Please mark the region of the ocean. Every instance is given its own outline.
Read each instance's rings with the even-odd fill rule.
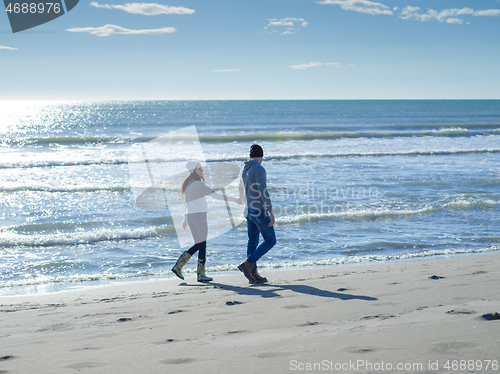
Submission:
[[[170,271],[178,256],[186,249],[175,226],[178,209],[169,200],[150,211],[137,203],[138,194],[149,186],[135,184],[134,167],[145,164],[137,150],[144,150],[159,138],[189,130],[197,135],[196,149],[210,170],[217,164],[230,164],[241,169],[252,143],[257,142],[265,151],[263,165],[267,171],[269,192],[275,209],[277,244],[259,263],[262,272],[277,269],[440,258],[499,251],[500,241],[500,100],[449,100],[323,101],[110,101],[80,102],[4,101],[0,103],[0,296],[53,292],[130,281],[146,281],[176,277]],[[207,274],[213,277],[237,271],[238,264],[245,260],[247,235],[241,206],[215,206],[207,249]],[[147,160],[152,168],[166,161],[181,163],[191,157],[175,152],[162,160]],[[229,196],[237,195],[237,178],[227,182],[224,191]],[[178,185],[164,185],[160,187],[175,200]],[[183,271],[189,277],[195,276],[195,261],[191,260]],[[207,178],[207,184],[215,183],[214,178]],[[183,139],[172,139],[182,145]]]

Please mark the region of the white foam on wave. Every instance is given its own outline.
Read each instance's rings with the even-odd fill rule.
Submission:
[[[489,246],[491,247],[480,248],[444,250],[427,250],[419,252],[408,252],[397,254],[381,254],[354,256],[338,257],[327,259],[323,259],[307,261],[286,262],[284,263],[264,262],[258,264],[260,268],[276,269],[289,268],[327,266],[342,265],[359,264],[377,262],[388,262],[403,261],[439,257],[477,254],[500,251],[500,246]]]
[[[279,223],[290,224],[312,221],[319,221],[324,219],[337,218],[371,219],[384,218],[388,218],[418,215],[431,213],[438,210],[431,206],[427,206],[420,209],[402,209],[398,210],[382,209],[370,209],[350,210],[342,212],[312,213],[305,213],[287,216],[277,216],[275,221]]]
[[[115,241],[135,239],[143,239],[153,237],[174,231],[174,227],[170,225],[162,225],[158,226],[138,228],[134,229],[106,229],[80,232],[49,234],[23,235],[11,230],[7,230],[0,232],[0,246],[8,247],[23,246],[37,246],[76,245],[88,244],[106,241]]]

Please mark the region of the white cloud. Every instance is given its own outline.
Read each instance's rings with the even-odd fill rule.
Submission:
[[[307,64],[295,65],[290,66],[290,68],[295,69],[304,69],[312,67],[318,67],[322,65],[322,63],[316,62],[311,62]]]
[[[221,70],[217,70],[213,71],[216,73],[225,72],[234,72],[241,71],[241,69],[225,69]]]
[[[474,12],[473,16],[500,16],[500,9],[489,9],[491,10],[486,10],[478,11]]]
[[[277,32],[276,28],[286,27],[288,30],[281,33],[280,35],[285,35],[294,34],[293,30],[298,30],[302,27],[306,27],[308,24],[308,22],[301,18],[284,18],[280,19],[268,19],[269,23],[264,29],[272,28],[272,29],[269,33]]]
[[[403,8],[400,14],[400,18],[405,19],[409,19],[413,17],[418,10],[420,10],[420,8],[418,7],[406,6],[408,7]]]
[[[500,16],[500,9],[492,9],[476,11],[470,8],[466,7],[460,9],[458,8],[446,9],[439,11],[432,9],[428,9],[426,13],[419,13],[420,8],[408,5],[400,10],[399,7],[395,7],[391,10],[387,5],[367,0],[322,0],[316,2],[319,4],[339,5],[342,9],[375,15],[383,14],[386,15],[393,15],[395,11],[399,11],[399,17],[407,20],[412,19],[424,22],[434,20],[451,24],[463,24],[463,19],[457,17],[466,16],[489,16],[496,17]]]
[[[294,25],[294,23],[293,22],[275,21],[271,21],[268,26],[284,26],[293,27]]]
[[[298,65],[293,65],[289,67],[292,69],[297,69],[297,70],[301,69],[305,69],[313,67],[319,67],[323,65],[332,66],[336,66],[334,67],[340,68],[340,64],[335,62],[333,63],[326,63],[314,62],[310,62],[310,63]]]
[[[1,49],[10,50],[17,50],[17,48],[15,48],[4,46],[0,46],[0,51]]]
[[[196,11],[181,6],[177,7],[162,5],[155,3],[127,3],[123,5],[117,5],[99,4],[96,2],[92,2],[90,5],[97,8],[110,9],[116,9],[125,11],[132,14],[148,15],[149,16],[167,14],[192,14]]]
[[[133,30],[124,28],[120,26],[112,25],[111,24],[99,27],[92,27],[78,28],[68,29],[65,31],[74,32],[84,32],[102,37],[108,36],[112,34],[138,35],[155,34],[155,35],[159,34],[172,33],[178,31],[172,27],[168,27],[157,29],[153,29]]]
[[[439,11],[428,9],[427,12],[422,14],[417,12],[421,9],[418,7],[407,6],[401,10],[399,17],[403,19],[414,19],[423,22],[435,20],[452,24],[462,24],[464,20],[456,16],[500,16],[500,9],[493,9],[477,11],[467,7],[459,9],[458,8],[446,9]]]
[[[318,4],[324,4],[339,5],[342,9],[347,10],[355,11],[361,13],[365,13],[373,15],[393,15],[393,13],[388,6],[378,3],[366,0],[325,0],[321,1],[318,1]]]

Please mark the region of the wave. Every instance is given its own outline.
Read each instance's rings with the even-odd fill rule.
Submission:
[[[100,229],[84,231],[75,231],[75,227],[82,228],[96,226],[91,222],[81,224],[72,222],[59,222],[57,223],[34,224],[3,228],[0,232],[0,247],[46,247],[62,245],[67,246],[73,246],[113,241],[142,240],[171,235],[175,236],[175,227],[170,224],[158,224],[147,227],[131,229]],[[471,200],[454,200],[441,206],[428,206],[418,209],[353,209],[345,211],[330,211],[330,207],[322,207],[320,212],[317,206],[303,207],[303,213],[287,215],[281,215],[280,207],[275,207],[276,223],[283,225],[307,223],[339,219],[375,220],[380,219],[394,219],[435,213],[448,209],[482,209],[500,205],[500,201],[475,199]],[[53,234],[40,233],[48,230],[57,232]],[[29,232],[29,234],[21,234],[17,232]]]
[[[458,155],[469,154],[492,153],[500,153],[500,148],[483,148],[481,149],[464,149],[442,150],[416,150],[408,151],[386,152],[357,152],[349,153],[351,152],[328,153],[329,154],[321,153],[316,154],[314,153],[307,153],[291,155],[284,155],[286,154],[278,155],[266,156],[266,160],[279,160],[301,158],[335,158],[358,157],[377,157],[400,156],[439,156]],[[246,158],[242,159],[246,161]]]
[[[44,186],[42,185],[38,186],[19,184],[20,185],[12,184],[11,185],[1,186],[0,184],[0,192],[14,193],[17,192],[38,192],[61,193],[99,192],[124,192],[130,190],[131,186],[117,185],[91,186],[70,186],[66,187],[54,186]]]
[[[395,129],[399,129],[418,128],[416,129],[430,128],[434,129],[436,128],[443,129],[464,128],[464,127],[468,129],[472,128],[491,129],[497,129],[500,127],[500,123],[496,122],[484,123],[431,123],[409,124],[400,124],[384,125],[385,128]],[[493,115],[492,118],[498,117],[498,115]]]
[[[131,229],[100,229],[81,232],[73,231],[77,224],[70,222],[63,222],[59,223],[51,223],[3,228],[0,232],[0,247],[46,247],[62,245],[67,246],[73,246],[91,244],[102,242],[132,240],[140,240],[153,238],[170,234],[175,235],[175,226],[167,224],[162,224],[154,226]],[[276,216],[276,221],[281,224],[291,224],[317,221],[334,218],[346,218],[369,219],[402,217],[430,213],[436,210],[431,206],[416,210],[365,210],[344,212],[303,214],[288,216]],[[58,230],[53,234],[40,234],[39,231]],[[19,234],[18,231],[29,231],[31,234]]]
[[[307,261],[302,261],[282,263],[259,263],[259,268],[264,268],[273,269],[293,267],[306,267],[327,266],[340,265],[359,264],[373,262],[384,262],[401,261],[421,259],[430,257],[449,256],[468,255],[477,254],[500,251],[500,246],[489,246],[491,247],[482,248],[443,250],[428,250],[417,252],[408,252],[397,254],[383,254],[337,257],[329,259],[323,259]]]
[[[475,196],[471,195],[467,195],[463,196],[458,196],[453,198],[448,202],[443,205],[449,209],[454,209],[458,210],[469,209],[473,208],[476,209],[491,208],[495,206],[500,205],[500,201],[496,200],[479,198]]]
[[[266,160],[275,160],[277,161],[290,159],[317,158],[336,158],[359,157],[383,157],[406,156],[447,156],[473,154],[492,153],[500,153],[500,148],[480,148],[476,149],[424,150],[418,150],[386,152],[347,152],[317,153],[309,152],[290,154],[273,154],[266,156]],[[50,160],[22,162],[0,162],[0,169],[4,169],[46,167],[67,167],[82,166],[105,165],[118,165],[129,164],[130,160],[126,158],[118,158],[116,159],[88,160],[71,161],[61,160]],[[243,162],[248,160],[248,156],[239,156],[229,157],[225,155],[218,157],[206,159],[206,162]],[[151,162],[161,163],[162,162],[184,162],[185,158],[179,159],[161,159],[148,160]]]
[[[154,139],[154,137],[136,137],[134,138],[130,137],[126,138],[109,136],[52,136],[48,137],[31,137],[12,139],[5,138],[0,143],[4,145],[15,145],[48,144],[74,145],[79,144],[89,144],[112,143],[146,142]]]
[[[73,161],[67,160],[47,160],[37,161],[39,160],[13,162],[13,161],[0,162],[0,169],[8,169],[21,168],[23,169],[39,167],[43,168],[46,167],[63,167],[84,166],[107,165],[119,165],[128,164],[129,160],[125,158],[116,158],[118,159],[77,160]]]
[[[419,131],[370,131],[348,132],[290,132],[268,133],[231,134],[225,135],[209,135],[199,134],[199,141],[206,142],[224,143],[233,142],[262,141],[277,142],[283,141],[312,140],[320,139],[321,140],[348,138],[378,138],[423,137],[469,137],[481,135],[500,135],[500,123],[490,124],[488,125],[499,128],[492,129],[474,130],[461,127],[445,127],[443,125],[438,129]],[[7,145],[54,144],[68,145],[85,144],[118,143],[144,143],[158,138],[145,136],[137,137],[101,136],[51,136],[49,137],[30,137],[14,139],[3,139],[0,144]],[[173,141],[180,141],[193,138],[183,136],[168,138]],[[408,125],[402,125],[395,128],[408,128]],[[468,127],[474,127],[473,125],[465,124]],[[480,126],[487,127],[488,124],[484,124]]]
[[[449,201],[440,202],[433,206],[429,205],[419,209],[356,209],[342,210],[342,206],[338,209],[334,206],[300,206],[299,208],[303,212],[298,214],[284,215],[279,215],[283,212],[276,203],[274,208],[276,221],[281,224],[293,224],[319,221],[333,219],[348,219],[371,220],[389,218],[389,219],[430,214],[447,210],[482,209],[487,209],[500,205],[500,201],[470,195],[472,196],[461,196],[450,198]]]
[[[14,287],[23,287],[56,284],[65,284],[78,283],[80,287],[83,287],[82,282],[110,281],[131,279],[143,277],[162,276],[174,278],[170,275],[172,271],[154,271],[146,270],[144,271],[138,271],[134,273],[124,273],[120,274],[108,273],[95,273],[83,274],[61,275],[50,275],[46,274],[38,277],[4,282],[0,284],[0,289],[8,289]],[[62,287],[57,290],[63,290],[70,287]]]
[[[150,238],[175,232],[174,226],[170,225],[160,225],[160,226],[132,229],[114,229],[116,230],[105,229],[82,232],[78,232],[49,234],[45,234],[23,235],[13,232],[12,229],[0,231],[0,247],[14,247],[18,246],[31,247],[47,247],[61,245],[66,245],[70,246],[75,245],[93,244],[98,242],[115,241],[133,240]]]
[[[315,206],[315,213],[303,213],[295,215],[283,216],[279,216],[276,212],[276,222],[283,224],[292,224],[309,222],[335,218],[354,219],[361,219],[370,220],[382,218],[393,218],[418,215],[433,213],[440,209],[429,206],[423,208],[414,210],[410,209],[395,210],[385,209],[375,209],[371,210],[369,209],[353,210],[337,212],[323,212],[319,213],[317,212],[318,208]]]

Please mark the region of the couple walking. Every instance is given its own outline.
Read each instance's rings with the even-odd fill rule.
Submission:
[[[205,185],[202,165],[196,162],[188,162],[186,166],[190,174],[183,182],[180,189],[185,201],[184,230],[189,225],[195,244],[180,256],[172,270],[179,278],[183,279],[182,268],[197,251],[198,253],[197,281],[205,282],[214,280],[205,274],[206,249],[206,241],[208,232],[207,217],[207,205],[206,196],[221,200],[227,199],[240,204],[245,203],[245,215],[247,222],[248,237],[247,260],[237,267],[252,284],[267,282],[267,279],[259,274],[257,268],[257,261],[275,245],[276,239],[273,225],[275,221],[270,198],[266,184],[266,171],[261,164],[264,156],[262,148],[258,144],[253,144],[250,149],[250,158],[244,165],[240,181],[238,198],[229,198],[217,193]],[[259,245],[259,234],[263,237],[264,241]]]

